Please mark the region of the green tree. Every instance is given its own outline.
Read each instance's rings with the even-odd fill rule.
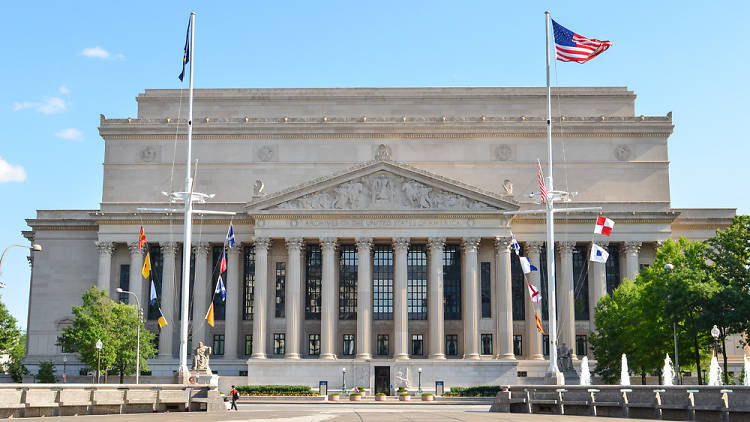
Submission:
[[[101,368],[113,368],[120,376],[121,384],[125,375],[135,374],[136,362],[136,329],[139,323],[135,306],[113,302],[105,292],[93,286],[84,293],[81,306],[74,306],[72,310],[74,317],[73,326],[64,330],[58,341],[66,350],[79,353],[82,361],[92,368],[97,368],[98,356],[96,345],[97,340],[101,340],[103,345],[101,352]],[[156,351],[152,343],[154,334],[146,330],[141,319],[140,324],[140,368],[148,371],[147,359],[155,355]]]
[[[25,358],[26,346],[26,334],[22,334],[19,338],[15,346],[9,351],[10,361],[7,365],[7,373],[10,374],[14,382],[19,383],[23,382],[23,376],[30,374],[28,370],[21,362]]]
[[[40,383],[55,383],[57,380],[55,376],[55,365],[53,361],[49,360],[40,362],[39,367],[39,372],[35,375],[35,379]]]
[[[3,370],[11,375],[16,382],[21,382],[23,375],[29,374],[26,368],[20,363],[25,356],[25,335],[22,335],[20,329],[18,328],[17,321],[10,313],[4,303],[0,302],[0,353],[8,354],[10,358],[10,362],[3,366]]]

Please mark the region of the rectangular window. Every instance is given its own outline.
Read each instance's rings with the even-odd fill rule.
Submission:
[[[480,262],[480,267],[481,300],[481,318],[491,318],[491,271],[490,262]]]
[[[355,355],[355,336],[352,334],[343,334],[343,345],[342,354],[348,356]]]
[[[377,336],[377,354],[380,355],[384,356],[388,355],[389,351],[389,335],[379,334]]]
[[[245,335],[245,346],[244,348],[245,352],[244,354],[248,356],[252,355],[253,351],[253,336],[251,335]]]
[[[574,311],[576,320],[589,320],[588,282],[588,276],[587,272],[588,264],[588,248],[585,246],[576,246],[573,251],[573,266],[574,288]]]
[[[149,300],[145,305],[147,308],[147,320],[157,320],[159,316],[159,308],[161,304],[162,292],[163,261],[163,257],[160,246],[153,244],[148,244],[147,248],[149,253],[151,269],[151,278],[153,281],[157,296],[156,300],[152,305]],[[150,279],[147,283],[147,288],[150,293]]]
[[[607,293],[610,294],[620,285],[620,277],[619,254],[619,246],[615,244],[610,244],[607,248],[609,256],[605,265],[606,267],[606,277]]]
[[[275,278],[276,282],[275,289],[275,318],[285,318],[285,293],[286,271],[286,262],[277,262],[276,265]]]
[[[244,283],[244,293],[243,320],[253,320],[254,296],[255,274],[255,246],[245,246],[243,250],[244,274],[243,279]]]
[[[576,354],[579,356],[586,356],[587,354],[587,336],[585,335],[576,335],[576,347],[575,345],[576,350]]]
[[[513,351],[514,355],[518,356],[522,356],[523,349],[522,336],[520,335],[514,335],[513,338]]]
[[[427,255],[425,246],[421,245],[410,245],[407,254],[407,298],[408,320],[427,320]]]
[[[459,245],[445,245],[443,253],[444,307],[444,320],[461,320],[461,254]]]
[[[421,334],[412,334],[411,354],[417,356],[422,356],[423,354],[423,335]]]
[[[305,320],[320,320],[321,308],[320,309],[321,301],[322,254],[320,245],[307,245],[306,250],[306,278],[305,301]]]
[[[450,334],[445,336],[445,354],[448,356],[458,356],[458,336],[454,334]]]
[[[544,356],[549,356],[550,352],[549,345],[549,335],[543,335],[542,344],[542,351]]]
[[[123,290],[129,290],[129,277],[130,265],[126,264],[120,266],[120,272],[119,287]],[[129,304],[129,294],[125,293],[119,293],[119,301],[122,303]]]
[[[222,334],[215,334],[213,337],[213,349],[212,353],[215,355],[224,355],[224,350],[225,336]]]
[[[358,266],[358,253],[355,245],[342,245],[340,249],[339,264],[339,320],[356,320],[357,314],[357,288]]]
[[[493,353],[492,350],[492,335],[490,334],[481,334],[481,354],[484,355],[490,355]]]
[[[285,353],[285,333],[274,333],[274,354],[279,355],[284,355]]]
[[[520,258],[515,253],[511,253],[511,263],[512,305],[512,316],[514,321],[521,321],[525,320],[525,292],[527,288],[524,275],[520,263]],[[520,256],[525,256],[525,251],[523,245],[520,248]]]
[[[393,319],[393,251],[390,245],[376,245],[374,248],[373,265],[373,320],[389,320]]]
[[[309,334],[308,349],[308,354],[311,355],[320,355],[320,334]]]
[[[219,275],[222,277],[224,285],[226,286],[226,272],[219,274],[220,267],[220,261],[224,250],[224,246],[212,246],[213,264],[212,278],[209,281],[209,288],[208,293],[213,295],[214,315],[215,320],[225,320],[226,303],[222,298],[220,294],[213,294],[217,285]]]

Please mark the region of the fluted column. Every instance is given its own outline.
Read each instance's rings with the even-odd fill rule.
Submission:
[[[192,346],[196,347],[200,341],[206,343],[207,324],[205,317],[210,306],[208,293],[209,283],[207,279],[208,275],[208,259],[210,247],[208,243],[198,243],[193,245],[193,252],[195,255],[195,267],[193,287],[192,337]]]
[[[408,342],[408,325],[407,302],[407,255],[410,239],[408,238],[393,238],[394,258],[394,280],[393,303],[394,339],[394,359],[409,359]]]
[[[480,359],[479,347],[478,324],[478,303],[479,287],[478,264],[478,246],[481,238],[472,237],[463,239],[464,260],[463,277],[464,290],[463,299],[464,346],[464,358],[469,359]]]
[[[428,238],[430,269],[429,277],[428,322],[429,329],[428,333],[429,341],[429,357],[432,359],[445,359],[444,348],[444,289],[443,266],[443,253],[446,238]]]
[[[594,328],[595,320],[595,309],[599,300],[607,294],[606,277],[606,264],[589,260],[588,264],[589,280],[592,285],[593,296],[590,302],[590,326]],[[605,249],[608,249],[608,242],[597,242],[595,243]],[[590,247],[589,252],[587,259],[590,255]]]
[[[569,348],[575,347],[575,319],[574,306],[575,302],[574,291],[573,263],[572,259],[575,246],[575,242],[559,242],[558,245],[559,265],[558,265],[560,277],[557,282],[558,308],[558,330],[560,338],[560,344],[564,343]],[[572,353],[573,360],[577,359],[575,353]]]
[[[512,300],[512,281],[510,255],[511,237],[497,237],[495,241],[496,253],[495,257],[496,265],[496,297],[497,315],[496,319],[497,325],[498,357],[502,359],[515,359],[513,348],[513,323]]]
[[[175,287],[175,281],[176,277],[175,270],[175,260],[178,249],[178,245],[173,242],[161,244],[161,251],[163,259],[163,266],[162,289],[160,300],[161,304],[161,308],[168,325],[160,329],[159,340],[159,353],[158,357],[161,359],[169,359],[173,357],[172,344],[173,334],[174,328],[178,326],[175,311],[174,313]]]
[[[97,241],[95,244],[97,248],[98,258],[99,256],[97,279],[96,283],[98,288],[105,291],[108,294],[110,294],[111,286],[110,281],[112,254],[114,250],[114,245],[112,242],[102,241]]]
[[[143,293],[144,277],[143,279],[142,272],[143,260],[144,260],[142,251],[138,247],[138,242],[132,242],[128,244],[130,256],[129,281],[129,286],[128,290],[134,293],[138,298],[141,304],[147,303],[148,298],[144,298]],[[135,305],[135,301],[131,298],[129,298],[128,304]]]
[[[543,338],[536,328],[535,311],[535,307],[539,307],[539,317],[542,318],[541,309],[541,302],[537,305],[532,303],[530,293],[528,287],[524,285],[524,295],[527,306],[525,308],[525,335],[523,339],[524,346],[527,358],[533,360],[545,360],[542,351],[542,342]],[[540,271],[534,271],[527,275],[529,281],[541,294],[541,282],[540,273],[541,269],[540,258],[541,249],[543,246],[543,242],[528,242],[525,249],[525,254],[533,265]]]
[[[286,352],[285,357],[289,359],[300,359],[300,336],[302,320],[301,294],[302,270],[301,254],[303,243],[303,238],[293,237],[295,238],[286,238],[286,244],[288,251],[288,265],[285,295],[286,345]]]
[[[225,344],[224,359],[236,359],[238,355],[238,344],[239,306],[242,301],[243,294],[242,277],[243,272],[242,257],[241,251],[242,251],[241,243],[237,243],[228,250],[227,277],[225,288],[227,292],[226,301],[225,326]]]
[[[270,239],[265,237],[260,237],[254,239],[255,263],[255,277],[253,307],[253,353],[252,358],[257,359],[266,359],[266,334],[268,317],[267,313],[268,297],[268,249],[270,245]]]
[[[336,359],[334,344],[336,323],[336,313],[335,304],[336,299],[335,276],[335,252],[337,239],[334,237],[320,238],[322,255],[321,318],[321,359]]]
[[[642,243],[637,241],[630,241],[625,243],[625,273],[623,277],[634,281],[639,271],[639,251]]]
[[[357,346],[357,359],[371,359],[372,315],[372,273],[371,269],[372,263],[371,258],[372,238],[357,238],[356,242],[358,254],[357,291],[357,332],[356,336]]]

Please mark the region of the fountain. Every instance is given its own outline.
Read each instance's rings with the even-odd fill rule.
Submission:
[[[621,376],[620,385],[630,385],[630,379],[626,355],[623,352],[621,362]]]
[[[663,374],[664,380],[663,385],[668,386],[672,386],[675,374],[675,371],[670,358],[669,354],[666,354],[666,357],[664,361]]]
[[[708,386],[717,386],[721,385],[720,379],[722,371],[719,365],[716,355],[713,355],[710,364],[709,372],[708,377]]]
[[[586,386],[591,385],[591,377],[587,355],[582,358],[580,369],[581,367],[580,381],[580,385]],[[746,359],[746,366],[748,362]]]
[[[748,386],[750,386],[750,360],[746,354],[744,357],[744,378],[743,385]]]

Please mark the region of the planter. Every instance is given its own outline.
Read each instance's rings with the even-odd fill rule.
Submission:
[[[331,401],[339,401],[339,394],[329,394],[328,396],[328,400]]]
[[[388,396],[382,395],[376,395],[375,397],[375,401],[386,401],[386,397]]]
[[[399,401],[409,401],[410,399],[410,395],[399,395]]]
[[[430,394],[428,395],[422,395],[422,401],[432,401],[434,400],[434,396]]]
[[[350,401],[361,401],[361,396],[359,395],[350,395],[349,397]]]

